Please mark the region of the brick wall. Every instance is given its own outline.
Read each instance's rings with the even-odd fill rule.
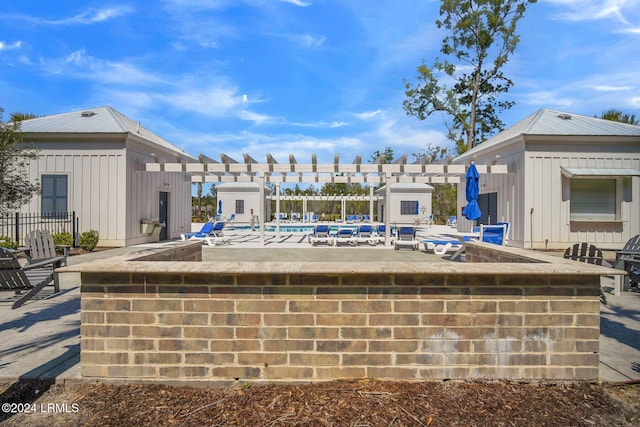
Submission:
[[[290,265],[263,263],[233,264],[134,262],[104,271],[84,266],[82,276],[81,359],[83,377],[123,381],[161,381],[167,383],[223,383],[237,381],[302,381],[368,377],[390,379],[532,378],[570,380],[593,380],[598,378],[599,305],[599,275],[573,272],[561,273],[542,264],[518,264],[510,273],[504,264],[458,264],[422,265],[381,265],[375,273],[345,264],[340,269],[332,263],[325,273],[302,263]],[[526,274],[535,267],[536,274]]]

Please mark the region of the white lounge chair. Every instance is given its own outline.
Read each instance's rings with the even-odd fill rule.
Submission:
[[[363,224],[358,227],[358,229],[356,233],[353,237],[354,244],[357,246],[358,243],[367,243],[373,246],[377,245],[378,241],[377,237],[373,236],[373,227],[368,224]]]
[[[397,251],[400,246],[410,246],[415,251],[418,247],[419,243],[416,239],[416,229],[413,227],[408,227],[404,226],[397,229],[396,234],[394,241],[394,247]]]
[[[332,244],[333,238],[329,234],[329,226],[325,224],[320,224],[315,226],[313,231],[308,237],[309,243],[313,246],[318,243],[323,243]]]

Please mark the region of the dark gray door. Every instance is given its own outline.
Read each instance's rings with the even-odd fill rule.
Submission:
[[[159,196],[159,222],[166,224],[161,230],[159,238],[160,242],[168,239],[168,198],[169,192],[160,191]]]
[[[479,224],[494,224],[498,222],[497,213],[497,192],[492,193],[480,194],[478,198],[478,204],[482,214],[479,220]]]

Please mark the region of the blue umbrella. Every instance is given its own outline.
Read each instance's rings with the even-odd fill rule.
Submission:
[[[217,213],[218,215],[222,215],[222,200],[219,200],[218,203],[218,209]]]
[[[465,217],[470,220],[476,220],[481,217],[481,212],[478,205],[477,200],[479,193],[479,174],[474,164],[472,163],[469,168],[466,175],[466,194],[467,206],[463,209],[462,214]]]

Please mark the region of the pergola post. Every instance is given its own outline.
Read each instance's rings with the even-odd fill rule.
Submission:
[[[278,182],[275,186],[276,196],[276,237],[280,239],[280,185]]]
[[[265,181],[265,175],[262,173],[258,173],[259,193],[259,199],[260,201],[258,214],[259,216],[259,241],[260,245],[264,246],[265,242],[264,235],[264,227],[265,205],[265,193],[264,189]]]
[[[370,188],[369,195],[369,223],[373,223],[374,203],[374,189],[372,185],[369,185],[369,190]]]
[[[390,216],[390,199],[391,193],[390,188],[390,184],[387,173],[384,173],[385,197],[384,221],[385,225],[385,246],[391,246],[391,231],[389,218]]]

